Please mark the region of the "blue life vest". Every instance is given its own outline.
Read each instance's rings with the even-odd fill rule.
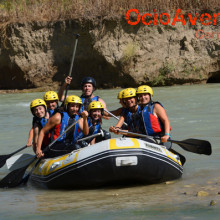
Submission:
[[[160,137],[163,133],[164,135],[164,126],[160,119],[156,117],[153,113],[153,110],[156,103],[161,105],[163,107],[161,103],[157,102],[151,102],[143,108],[142,113],[142,121],[144,122],[145,132],[147,135],[154,136],[159,135]]]
[[[35,124],[36,124],[40,125],[41,129],[40,127],[41,130],[46,124],[48,120],[49,119],[44,118],[46,117],[40,118],[39,118],[35,116],[33,118],[32,126],[33,128]]]
[[[54,111],[54,110],[51,109],[46,111],[49,113],[49,117],[51,117],[53,115]]]
[[[35,123],[39,124],[41,127],[42,128],[45,126],[48,120],[48,119],[44,118],[46,117],[40,118],[39,118],[35,116],[34,115],[33,122],[33,127]],[[50,110],[52,109],[46,111],[49,113],[49,118],[53,115],[54,110]]]
[[[128,125],[128,130],[135,132],[140,133],[140,126],[141,112],[141,108],[142,107],[138,106],[137,111],[134,113],[133,113],[127,108],[123,109],[123,114],[125,117],[125,121]]]
[[[92,118],[88,117],[87,122],[88,122],[89,130],[89,134],[86,136],[94,135],[92,134],[97,134],[99,131],[101,127],[101,124],[99,120],[98,123],[95,125],[92,124]],[[78,140],[84,137],[84,135],[82,131],[78,130],[77,135],[77,140]],[[93,140],[91,139],[85,141],[88,143],[89,143]]]
[[[68,113],[66,112],[62,112],[61,115],[61,123],[54,128],[53,135],[52,139],[55,139],[61,134],[72,124],[79,119],[79,115],[75,115],[74,118],[69,117]],[[79,129],[79,125],[77,122],[73,127],[72,129],[71,129],[61,137],[56,141],[62,142],[69,143],[75,143],[77,135],[78,127]]]
[[[79,112],[80,113],[84,110],[88,111],[88,107],[91,102],[94,101],[98,101],[99,97],[100,96],[94,96],[93,98],[87,97],[86,97],[82,95],[80,98],[81,98],[83,104]]]

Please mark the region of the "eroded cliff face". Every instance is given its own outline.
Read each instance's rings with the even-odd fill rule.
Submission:
[[[71,89],[79,89],[81,80],[83,76],[93,76],[97,81],[98,87],[103,88],[137,86],[144,83],[150,85],[168,85],[190,83],[203,83],[209,81],[220,82],[220,30],[219,26],[201,26],[200,22],[193,26],[189,24],[184,26],[181,24],[162,26],[164,25],[146,26],[140,24],[133,26],[129,25],[125,19],[120,20],[90,20],[82,21],[76,20],[70,21],[19,23],[8,25],[1,33],[0,70],[0,89],[17,89],[38,88],[57,89],[58,85],[64,81],[64,77],[69,71],[71,59],[75,41],[75,32],[81,35],[78,42],[73,70],[73,81],[71,85]],[[211,37],[207,33],[211,33]]]

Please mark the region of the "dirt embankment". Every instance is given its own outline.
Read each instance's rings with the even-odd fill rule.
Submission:
[[[169,85],[191,83],[220,82],[220,22],[215,26],[211,25],[207,26],[202,25],[199,21],[194,25],[189,24],[183,25],[180,21],[173,25],[162,25],[158,23],[157,25],[146,26],[140,22],[136,25],[129,25],[124,17],[120,19],[112,19],[72,20],[52,22],[34,22],[16,23],[8,25],[1,33],[0,68],[0,90],[28,89],[35,88],[42,90],[51,89],[56,89],[64,80],[65,75],[68,74],[75,40],[74,34],[78,33],[81,35],[78,42],[73,70],[73,81],[71,85],[71,89],[79,89],[81,80],[83,76],[93,76],[97,81],[98,88],[128,87],[137,86],[144,83],[153,86]]]

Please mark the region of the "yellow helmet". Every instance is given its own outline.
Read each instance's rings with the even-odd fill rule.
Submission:
[[[117,99],[122,99],[122,94],[124,90],[125,89],[121,90],[118,94]]]
[[[135,97],[136,95],[136,90],[133,88],[126,88],[128,89],[124,89],[122,93],[122,98],[124,98]]]
[[[41,105],[45,106],[46,109],[46,104],[44,100],[40,99],[35,99],[31,102],[30,106],[30,110],[33,110],[31,109],[37,106],[41,106]]]
[[[53,101],[57,100],[58,102],[58,94],[56,92],[52,91],[47,91],[44,95],[44,101],[52,101],[55,100]]]
[[[82,105],[82,101],[81,98],[75,95],[70,95],[72,96],[68,96],[66,99],[65,104],[65,106],[66,108],[69,103],[74,103]]]
[[[151,94],[153,97],[153,92],[152,88],[146,85],[141,85],[143,86],[139,86],[136,91],[136,94],[147,93]]]
[[[96,109],[102,109],[102,111],[104,111],[104,107],[102,103],[99,101],[93,101],[89,104],[88,109],[89,113],[91,111],[89,110]]]

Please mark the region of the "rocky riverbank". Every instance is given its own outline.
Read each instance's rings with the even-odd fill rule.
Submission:
[[[220,82],[220,31],[219,24],[215,26],[211,25],[205,26],[198,22],[194,26],[188,23],[184,25],[180,22],[175,25],[163,25],[159,24],[155,25],[147,26],[140,22],[137,26],[128,24],[124,16],[120,19],[102,18],[82,20],[82,19],[49,22],[45,21],[37,22],[29,22],[9,24],[2,29],[1,34],[0,67],[0,90],[31,89],[36,88],[42,90],[53,89],[57,89],[64,80],[65,75],[69,72],[71,58],[75,41],[75,32],[81,35],[78,42],[73,70],[73,81],[71,85],[71,89],[79,89],[81,80],[83,76],[93,76],[97,81],[98,88],[131,87],[135,87],[143,83],[153,86],[159,86],[181,84],[188,84],[212,82]]]

